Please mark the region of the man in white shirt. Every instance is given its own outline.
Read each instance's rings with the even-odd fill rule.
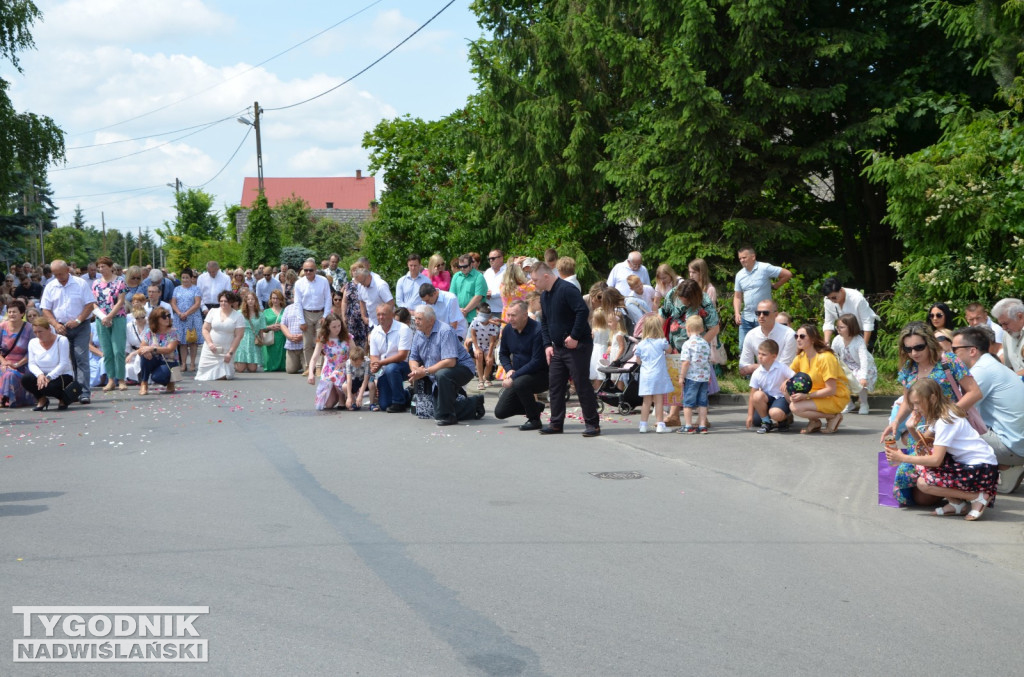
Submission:
[[[450,292],[439,290],[432,284],[428,283],[421,286],[420,291],[420,298],[422,302],[433,307],[437,321],[447,324],[454,329],[460,342],[464,342],[469,333],[467,320],[461,310],[456,296]]]
[[[743,346],[739,360],[739,373],[744,376],[749,376],[755,372],[759,365],[757,355],[757,349],[763,341],[770,338],[779,345],[778,361],[787,366],[792,362],[796,355],[795,331],[787,326],[777,323],[778,307],[774,300],[768,299],[762,301],[757,305],[756,314],[758,325],[746,333]]]
[[[307,369],[314,369],[315,365],[311,365],[311,359],[316,343],[316,335],[318,324],[325,312],[331,308],[331,288],[325,277],[317,274],[315,259],[309,258],[303,264],[301,269],[302,275],[295,283],[293,292],[295,305],[299,306],[303,312],[303,323],[300,327],[303,333],[303,347],[304,359]]]
[[[430,278],[424,274],[424,270],[421,264],[420,254],[412,253],[407,258],[408,273],[399,278],[396,284],[395,295],[396,307],[406,308],[411,312],[420,302],[419,290],[423,283],[430,283]]]
[[[490,252],[488,256],[489,267],[482,274],[487,285],[488,293],[486,299],[492,313],[496,317],[500,318],[502,314],[503,304],[501,296],[501,289],[505,274],[506,268],[503,251],[498,248]]]
[[[952,343],[952,350],[969,369],[983,396],[975,405],[983,421],[990,429],[983,437],[992,448],[1000,464],[1000,476],[999,493],[1011,493],[1018,488],[1024,475],[1024,381],[992,356],[989,351],[991,340],[987,326],[961,328],[955,332]]]
[[[206,266],[206,271],[197,278],[196,283],[202,295],[202,301],[207,311],[219,307],[219,295],[224,291],[231,291],[231,278],[220,269],[218,261],[209,261]]]
[[[282,284],[274,277],[274,268],[265,265],[262,269],[262,274],[261,279],[257,280],[255,287],[255,293],[259,301],[262,309],[269,307],[269,299],[272,291],[277,290],[283,294],[284,290]]]
[[[88,282],[90,286],[99,279],[102,277],[97,271],[97,267],[95,262],[89,262],[87,266],[87,272],[81,276],[82,279]]]
[[[95,299],[90,282],[78,277],[72,276],[68,264],[62,260],[54,260],[51,264],[51,271],[55,277],[44,289],[40,305],[41,312],[51,325],[56,333],[67,337],[73,354],[75,378],[82,387],[82,393],[79,401],[83,404],[90,404],[90,386],[91,376],[89,358],[89,349],[91,338],[90,320],[95,304]]]
[[[408,361],[413,339],[413,332],[406,324],[395,321],[395,312],[391,304],[385,303],[378,306],[376,310],[377,324],[370,333],[369,338],[370,370],[375,373],[384,370],[377,380],[377,389],[380,408],[388,413],[399,413],[405,411],[409,403],[404,384],[410,373]]]
[[[823,326],[825,343],[831,345],[831,339],[835,332],[835,323],[841,315],[849,313],[856,316],[861,327],[865,343],[871,346],[871,338],[875,328],[875,323],[878,318],[863,295],[856,289],[842,287],[838,279],[834,277],[828,277],[822,284],[822,293],[825,298],[824,303],[824,321]]]
[[[1017,374],[1024,377],[1024,355],[1021,350],[1024,346],[1024,303],[1018,298],[1004,298],[993,306],[992,313],[1003,330],[1003,362]]]
[[[379,276],[375,278],[371,272],[365,268],[358,267],[353,270],[353,279],[357,284],[360,299],[364,302],[371,326],[376,326],[376,307],[383,303],[393,303],[394,299],[387,284]]]
[[[628,255],[626,260],[615,265],[611,271],[607,279],[607,284],[611,287],[615,287],[624,297],[629,294],[630,288],[627,282],[627,278],[631,275],[636,275],[641,278],[642,283],[649,286],[651,282],[647,269],[642,264],[642,254],[638,251],[633,251]]]

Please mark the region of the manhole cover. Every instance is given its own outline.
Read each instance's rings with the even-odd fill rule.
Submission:
[[[599,479],[626,480],[640,479],[645,478],[639,471],[608,471],[604,472],[594,472],[588,473]]]

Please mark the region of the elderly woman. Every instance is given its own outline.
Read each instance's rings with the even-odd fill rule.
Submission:
[[[965,413],[984,397],[978,385],[963,362],[951,352],[943,352],[931,327],[921,322],[911,322],[901,331],[897,344],[900,349],[900,369],[896,377],[904,388],[903,396],[897,400],[889,422],[882,434],[882,442],[887,437],[900,435],[902,424],[913,409],[908,397],[910,387],[919,378],[930,378],[939,384],[945,397],[954,400],[954,380],[959,386],[963,396],[956,403]],[[904,462],[897,470],[893,495],[901,505],[916,503],[922,505],[933,505],[938,499],[918,491],[916,484],[921,472],[913,465]],[[915,435],[910,435],[907,444],[909,455],[917,455]]]
[[[109,392],[115,389],[126,390],[125,375],[125,358],[127,290],[125,282],[120,278],[115,276],[113,270],[113,260],[108,257],[101,257],[95,262],[100,277],[93,282],[92,287],[96,300],[96,308],[101,319],[92,325],[98,337],[99,349],[102,354],[103,368],[108,380],[102,391]]]
[[[204,342],[195,379],[201,381],[233,379],[235,375],[234,356],[245,332],[245,318],[232,306],[240,304],[241,299],[233,291],[222,291],[218,297],[218,308],[209,311],[204,321],[203,328]]]
[[[74,382],[70,343],[66,337],[56,334],[52,329],[48,320],[40,315],[32,323],[34,337],[28,345],[28,373],[22,377],[22,387],[38,400],[34,411],[43,411],[48,409],[50,396],[59,400],[58,410],[68,409],[69,401],[65,395],[65,389]]]
[[[812,378],[811,392],[788,395],[792,415],[808,419],[809,424],[800,432],[804,434],[819,432],[830,434],[836,432],[843,418],[842,412],[850,400],[848,381],[836,356],[819,333],[816,325],[804,324],[797,329],[795,336],[798,352],[790,367],[794,372],[804,372]],[[822,429],[822,418],[827,422]]]
[[[178,366],[177,350],[178,346],[177,334],[174,330],[170,311],[158,307],[149,314],[148,327],[142,338],[142,344],[137,351],[141,359],[139,395],[147,395],[149,382],[165,385],[167,393],[173,393],[176,385],[172,379],[171,368]]]
[[[149,285],[148,278],[145,277],[145,271],[140,266],[131,266],[124,272],[124,279],[126,287],[125,293],[128,300],[133,299],[135,294],[140,294],[145,298],[146,292]]]
[[[7,407],[25,406],[34,403],[34,399],[28,394],[22,385],[22,378],[27,373],[28,355],[28,346],[34,335],[32,328],[25,320],[25,303],[20,300],[11,300],[7,307],[7,317],[0,325],[0,406]]]

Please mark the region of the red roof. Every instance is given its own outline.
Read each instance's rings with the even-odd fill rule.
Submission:
[[[293,194],[304,199],[312,209],[322,209],[329,208],[351,210],[370,210],[370,204],[375,198],[375,181],[373,176],[355,177],[295,178],[264,178],[264,191],[269,204],[272,208],[281,201],[290,198]],[[258,195],[258,177],[246,177],[244,181],[241,202],[241,207],[250,208]]]

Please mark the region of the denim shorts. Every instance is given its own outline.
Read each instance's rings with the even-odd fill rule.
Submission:
[[[708,388],[709,384],[707,381],[697,382],[686,378],[684,386],[684,401],[683,406],[687,408],[708,407]]]
[[[782,410],[785,414],[790,414],[790,405],[785,397],[779,396],[781,397],[772,398],[769,404],[769,409],[778,409]]]

